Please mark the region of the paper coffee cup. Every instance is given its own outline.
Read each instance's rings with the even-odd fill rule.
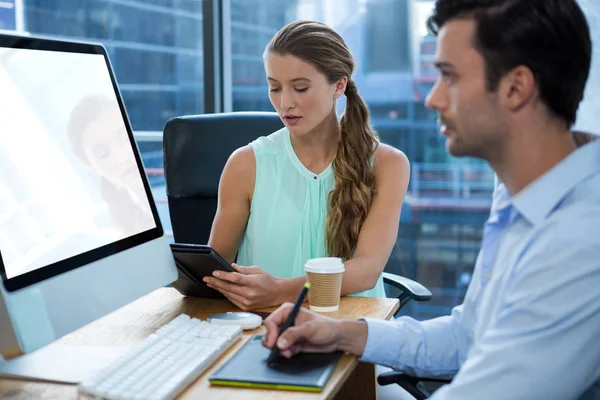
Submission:
[[[324,258],[317,258],[308,260],[305,264],[305,270],[310,287],[308,295],[310,309],[317,312],[330,312],[337,311],[339,306],[343,273],[345,269],[341,258],[329,257]]]

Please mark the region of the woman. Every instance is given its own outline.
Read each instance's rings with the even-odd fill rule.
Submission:
[[[409,164],[405,154],[391,147],[379,143],[369,124],[369,112],[351,77],[354,70],[354,60],[342,38],[328,26],[315,21],[298,21],[286,25],[270,41],[263,56],[269,89],[270,101],[285,124],[284,128],[235,151],[228,161],[221,176],[218,207],[208,244],[232,263],[237,255],[236,273],[217,272],[217,276],[204,278],[208,285],[220,291],[238,307],[245,310],[277,305],[294,299],[305,281],[303,266],[307,259],[326,256],[340,257],[346,262],[341,295],[356,294],[375,297],[385,297],[381,275],[396,240],[401,207],[409,179]],[[336,100],[342,95],[346,96],[346,111],[339,121],[335,111]]]
[[[100,192],[106,204],[112,226],[118,229],[122,237],[134,235],[153,228],[155,224],[140,175],[133,150],[117,102],[101,94],[92,94],[81,99],[70,113],[67,131],[69,140],[74,153],[98,175]]]

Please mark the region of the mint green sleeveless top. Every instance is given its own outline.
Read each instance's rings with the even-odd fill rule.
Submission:
[[[304,276],[304,263],[309,259],[327,256],[326,243],[326,220],[328,205],[328,195],[335,185],[331,163],[321,174],[315,174],[306,168],[298,158],[291,144],[289,131],[284,128],[266,137],[260,137],[250,144],[254,152],[256,160],[256,180],[247,227],[237,257],[237,264],[246,266],[256,265],[275,277],[282,278],[291,278]],[[375,287],[355,296],[385,297],[382,277],[380,277]]]

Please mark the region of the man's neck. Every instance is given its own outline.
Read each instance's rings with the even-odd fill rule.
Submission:
[[[576,148],[571,131],[555,124],[549,124],[534,126],[511,132],[511,138],[507,141],[506,146],[493,159],[489,160],[490,164],[509,191],[513,196],[517,194],[535,180],[547,172],[571,154]]]

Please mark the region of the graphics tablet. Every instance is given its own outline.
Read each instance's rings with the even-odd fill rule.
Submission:
[[[271,351],[261,345],[262,335],[253,335],[246,343],[209,378],[211,385],[303,391],[321,392],[331,376],[343,352],[325,353],[300,353],[289,359],[282,358],[273,366],[267,365],[267,359]]]

